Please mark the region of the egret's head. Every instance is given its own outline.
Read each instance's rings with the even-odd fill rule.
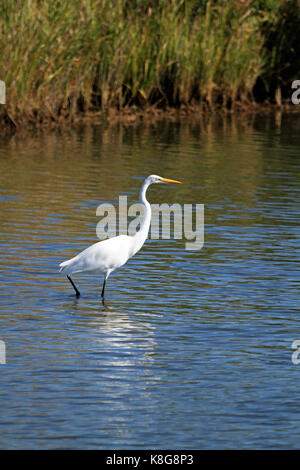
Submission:
[[[150,175],[146,180],[149,184],[158,183],[170,183],[183,184],[179,181],[178,181],[161,177],[156,175]]]

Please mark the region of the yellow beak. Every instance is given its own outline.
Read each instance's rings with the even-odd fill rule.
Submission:
[[[171,183],[182,184],[182,182],[175,180],[164,178],[161,177],[160,179],[163,181],[167,183]]]

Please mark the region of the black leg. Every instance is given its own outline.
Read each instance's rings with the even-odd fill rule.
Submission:
[[[79,297],[80,296],[80,292],[79,291],[75,285],[73,281],[69,275],[67,275],[67,277],[74,289],[76,293],[76,297]]]
[[[104,294],[106,283],[106,279],[104,279],[102,290],[101,296],[104,301]]]

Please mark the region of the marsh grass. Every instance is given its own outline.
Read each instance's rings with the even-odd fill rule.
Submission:
[[[292,2],[277,1],[171,0],[144,1],[138,0],[72,0],[65,2],[58,0],[8,0],[0,5],[0,36],[1,78],[7,83],[7,112],[16,121],[28,120],[33,121],[58,120],[66,117],[73,118],[80,113],[118,109],[134,105],[141,107],[149,104],[161,107],[203,104],[209,108],[217,104],[226,107],[232,107],[238,102],[246,102],[253,99],[253,89],[259,77],[266,80],[274,65],[278,68],[270,42],[270,31],[276,32],[279,11],[283,15],[285,5]]]

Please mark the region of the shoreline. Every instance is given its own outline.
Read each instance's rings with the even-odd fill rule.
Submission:
[[[243,1],[207,0],[203,1],[185,0],[181,2],[161,0],[156,2],[93,0],[74,0],[65,4],[54,0],[43,3],[34,0],[25,2],[21,10],[16,1],[2,4],[0,37],[4,46],[1,50],[2,69],[0,78],[7,91],[6,105],[0,104],[0,126],[10,130],[29,126],[51,128],[90,120],[94,122],[132,122],[166,117],[173,119],[187,115],[200,115],[264,112],[268,109],[285,109],[290,102],[300,66],[298,47],[300,36],[300,8],[297,0],[282,0]],[[5,102],[5,96],[0,97],[0,103]]]
[[[176,121],[180,120],[184,118],[191,120],[198,119],[224,118],[230,116],[263,115],[268,115],[273,113],[296,114],[300,113],[300,106],[292,104],[289,100],[280,105],[268,102],[262,103],[251,102],[246,104],[242,103],[237,103],[231,110],[221,106],[216,106],[213,108],[203,105],[183,105],[179,107],[171,107],[159,108],[154,105],[150,105],[142,107],[134,106],[128,107],[118,110],[113,108],[106,111],[93,110],[82,113],[79,112],[75,114],[62,116],[45,116],[43,120],[29,118],[25,116],[16,121],[10,117],[4,104],[0,109],[0,134],[27,130],[42,129],[71,128],[74,126],[82,124],[93,124],[91,125],[106,124],[111,125],[120,124],[131,125],[139,123],[147,123],[156,122],[161,120]]]

